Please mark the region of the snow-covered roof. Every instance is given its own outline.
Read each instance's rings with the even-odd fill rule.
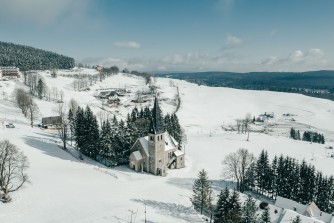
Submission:
[[[148,145],[149,147],[148,142],[148,136],[143,137],[139,138],[140,144],[141,142],[142,147],[144,150],[147,157],[149,156],[148,149]]]
[[[169,132],[165,132],[165,151],[171,150],[176,148],[178,145],[178,144],[174,138],[167,133]]]
[[[294,210],[298,213],[304,215],[305,212],[307,208],[307,205],[304,205],[292,200],[278,196],[275,203],[275,207],[276,206],[286,209]]]
[[[177,151],[174,151],[175,156],[177,156],[177,157],[185,154],[181,151],[179,150],[175,150]]]
[[[287,210],[284,210],[282,219],[277,223],[291,222],[298,216],[300,216],[301,222],[304,223],[323,223],[325,222],[314,218],[308,217],[291,210],[285,209]]]
[[[299,214],[307,217],[308,215],[313,221],[314,222],[329,222],[334,223],[333,216],[330,214],[321,211],[314,202],[313,202],[308,205],[304,205],[292,200],[278,196],[274,206],[277,206],[286,209],[293,210]],[[317,221],[314,220],[316,219]]]
[[[135,151],[132,153],[137,161],[142,160],[140,159],[144,159],[143,158],[140,152],[139,151]]]

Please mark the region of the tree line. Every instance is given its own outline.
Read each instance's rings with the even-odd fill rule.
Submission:
[[[35,48],[28,46],[11,43],[4,42],[0,42],[0,66],[13,66],[17,67],[23,71],[30,70],[34,70],[59,69],[65,69],[74,68],[75,62],[73,58],[62,55],[56,53]]]
[[[302,138],[301,138],[299,130],[294,130],[296,129],[292,128],[290,130],[290,138],[294,139],[295,140],[301,140],[306,141],[319,143],[323,144],[325,143],[325,139],[323,134],[317,133],[318,132],[306,131],[304,132]]]
[[[288,198],[303,204],[307,204],[314,201],[322,211],[329,213],[334,212],[334,180],[333,176],[326,176],[322,174],[322,172],[316,170],[312,164],[309,164],[304,160],[300,163],[295,159],[288,156],[275,156],[271,162],[269,160],[267,151],[263,150],[256,161],[252,162],[245,173],[245,179],[244,183],[246,189],[251,190],[271,198],[275,198],[278,196]]]
[[[303,72],[299,73],[291,72],[254,72],[244,73],[222,72],[173,73],[163,74],[156,74],[159,76],[180,79],[195,83],[199,85],[204,84],[209,86],[222,87],[230,87],[239,89],[260,90],[265,90],[283,92],[297,93],[309,96],[329,99],[334,101],[334,71],[311,71],[309,72]]]
[[[94,115],[89,106],[85,108],[77,107],[76,109],[70,108],[67,116],[68,124],[66,127],[69,131],[70,135],[64,140],[75,138],[77,148],[85,155],[107,166],[111,166],[127,164],[130,154],[130,150],[137,139],[148,135],[149,127],[152,117],[152,111],[147,107],[141,109],[135,108],[128,114],[125,122],[123,119],[119,120],[114,116],[112,120],[103,120],[100,126],[95,115]],[[171,115],[167,114],[164,118],[164,129],[178,141],[180,147],[182,143],[182,130],[177,117],[176,114]]]
[[[213,203],[213,197],[212,182],[208,178],[208,173],[203,169],[198,173],[198,177],[195,181],[193,185],[193,194],[190,200],[196,210],[205,215],[210,217],[210,222],[214,221],[216,223],[270,223],[271,219],[268,206],[263,208],[261,215],[257,214],[258,208],[254,199],[249,194],[245,202],[241,202],[239,197],[239,193],[235,189],[231,192],[226,186],[218,195],[217,203]],[[298,216],[291,221],[294,223],[300,223],[300,217]]]

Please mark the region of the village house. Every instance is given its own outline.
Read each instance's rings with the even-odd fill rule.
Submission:
[[[167,169],[177,169],[185,167],[185,155],[182,151],[178,149],[178,144],[175,139],[166,132],[165,131],[163,125],[163,120],[157,98],[155,98],[154,105],[152,112],[152,117],[150,125],[149,132],[148,136],[138,138],[132,147],[129,159],[129,164],[130,168],[138,172],[147,172],[156,175],[163,176],[167,176]]]
[[[314,202],[312,202],[308,205],[304,205],[292,200],[278,196],[276,200],[275,205],[276,206],[283,209],[283,211],[277,223],[289,222],[292,219],[294,219],[299,215],[303,223],[334,223],[334,216],[331,214],[326,213],[321,211]]]
[[[0,78],[6,78],[10,79],[19,78],[20,76],[19,72],[19,68],[13,67],[0,67]]]
[[[62,117],[60,116],[52,116],[50,117],[43,117],[42,120],[42,127],[48,129],[55,129],[59,128],[59,127],[62,123]]]

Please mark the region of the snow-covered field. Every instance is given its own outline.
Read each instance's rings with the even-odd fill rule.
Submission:
[[[0,140],[7,139],[21,148],[28,157],[31,165],[29,170],[30,182],[17,192],[12,194],[12,203],[0,204],[0,222],[122,222],[129,222],[132,215],[132,222],[145,222],[145,205],[147,222],[203,222],[200,216],[193,210],[189,199],[192,193],[192,185],[202,167],[207,170],[216,193],[226,185],[221,176],[222,169],[221,162],[225,155],[240,148],[247,148],[257,156],[262,149],[268,150],[270,156],[282,154],[292,156],[300,160],[305,159],[327,175],[334,174],[334,159],[326,156],[325,146],[332,146],[334,139],[334,102],[295,94],[260,91],[251,91],[201,86],[177,80],[173,80],[175,86],[179,87],[181,99],[181,106],[177,114],[187,134],[187,143],[184,148],[186,155],[186,168],[178,170],[169,170],[167,177],[159,177],[148,174],[135,173],[126,166],[110,169],[89,160],[81,161],[59,148],[53,132],[29,127],[29,122],[15,105],[12,94],[15,87],[24,87],[21,81],[0,81],[0,119],[15,124],[15,129],[0,128]],[[121,74],[110,77],[92,86],[90,91],[74,91],[72,86],[73,78],[66,77],[51,78],[49,72],[40,72],[49,88],[56,87],[64,92],[64,100],[68,102],[72,97],[83,106],[89,105],[97,115],[101,111],[102,103],[95,96],[100,88],[128,88],[132,91],[121,101],[127,106],[113,107],[103,106],[107,114],[116,115],[121,119],[136,105],[129,100],[135,96],[135,92],[147,89],[142,78]],[[255,116],[266,112],[275,112],[275,119],[271,121],[278,126],[270,134],[250,133],[250,141],[246,141],[247,135],[222,130],[221,126],[234,123],[236,118],[243,118],[247,112]],[[288,139],[289,124],[324,133],[326,140],[325,145]],[[158,79],[156,84],[159,88],[162,108],[164,112],[175,112],[174,97],[177,91],[168,79]],[[35,99],[41,111],[40,117],[56,115],[56,103]],[[294,114],[295,123],[283,118],[282,114]],[[141,106],[150,105],[150,101]]]

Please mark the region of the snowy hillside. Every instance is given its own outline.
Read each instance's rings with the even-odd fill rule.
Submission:
[[[222,180],[222,161],[225,155],[240,148],[246,148],[257,156],[262,149],[266,149],[271,157],[282,154],[292,156],[299,160],[305,159],[327,175],[334,174],[334,159],[327,156],[325,147],[334,145],[334,102],[295,94],[261,91],[251,91],[217,87],[200,86],[183,81],[157,78],[156,82],[162,109],[166,114],[176,111],[176,97],[178,87],[182,104],[177,112],[181,125],[186,129],[187,141],[183,149],[186,155],[186,168],[177,170],[169,170],[168,175],[164,177],[135,173],[126,166],[109,169],[89,159],[81,160],[76,158],[75,151],[71,154],[59,148],[60,141],[52,130],[44,130],[37,127],[31,128],[29,122],[15,105],[13,96],[14,88],[25,87],[22,81],[0,81],[0,118],[6,123],[14,123],[17,128],[11,129],[0,127],[0,140],[7,139],[19,147],[27,155],[30,162],[29,176],[31,181],[17,192],[12,194],[12,203],[0,204],[0,222],[32,222],[36,223],[55,222],[128,222],[132,216],[133,222],[145,222],[145,204],[147,222],[203,222],[200,216],[193,209],[189,199],[192,193],[192,185],[202,167],[208,171],[209,177],[213,182],[213,188],[216,194],[229,182]],[[115,75],[107,78],[102,82],[98,81],[86,91],[75,91],[73,85],[74,79],[69,76],[70,71],[64,71],[56,78],[52,78],[49,71],[40,72],[49,87],[63,92],[65,104],[73,98],[83,106],[89,105],[98,117],[103,118],[116,116],[122,118],[135,107],[151,106],[152,100],[139,104],[132,102],[138,96],[138,92],[148,91],[144,78],[123,74]],[[256,117],[265,112],[275,112],[275,118],[265,123],[269,129],[268,134],[251,132],[249,141],[246,141],[247,135],[225,130],[221,127],[234,124],[236,119],[245,117],[246,112]],[[291,126],[304,130],[312,130],[325,134],[326,145],[293,140],[287,137]],[[109,106],[96,96],[102,91],[111,88],[124,88],[129,91],[122,97],[120,106]],[[57,102],[35,99],[40,109],[40,118],[57,114]],[[287,119],[283,114],[293,114],[294,121]],[[86,74],[95,75],[93,70],[85,70]],[[279,218],[272,212],[273,220]]]

